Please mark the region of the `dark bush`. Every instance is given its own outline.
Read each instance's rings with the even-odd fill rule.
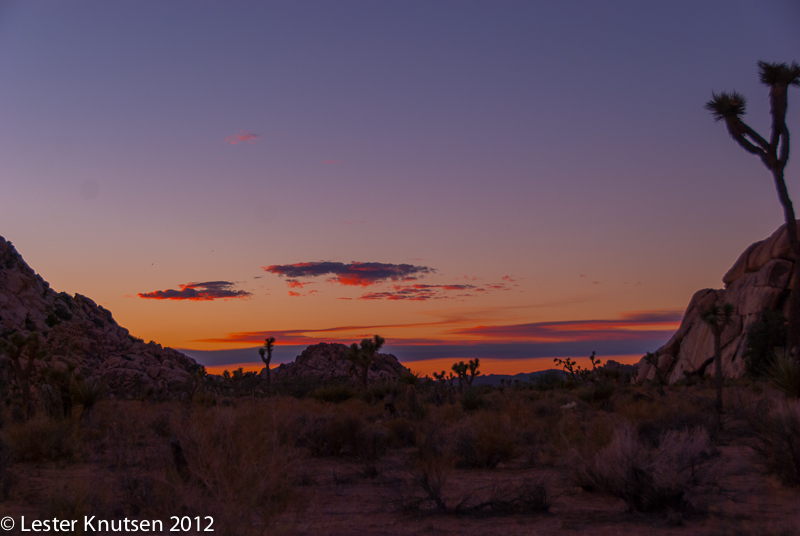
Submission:
[[[784,347],[787,335],[787,322],[782,312],[778,310],[766,309],[762,314],[760,320],[751,326],[747,335],[746,349],[744,355],[747,375],[754,378],[759,378],[766,375],[773,361],[775,349]]]

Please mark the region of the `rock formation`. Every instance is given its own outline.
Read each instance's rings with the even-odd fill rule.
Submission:
[[[358,372],[346,358],[349,349],[347,345],[336,343],[320,343],[308,347],[291,363],[283,364],[272,370],[273,379],[278,381],[290,379],[317,379],[323,381],[358,381]],[[396,357],[391,354],[378,353],[368,372],[368,382],[372,383],[399,378],[403,373],[409,373],[408,369],[399,363]]]
[[[764,309],[778,309],[788,314],[788,296],[795,283],[792,278],[794,257],[789,244],[785,226],[780,226],[770,237],[749,246],[723,278],[724,289],[704,289],[696,292],[691,299],[679,329],[668,342],[655,352],[662,375],[672,384],[692,372],[713,374],[713,366],[706,365],[713,356],[713,335],[701,317],[701,311],[713,304],[722,305],[729,302],[734,308],[734,314],[730,323],[722,333],[721,339],[723,375],[727,377],[741,377],[745,370],[744,356],[748,329],[760,319]],[[656,370],[643,359],[639,362],[638,381],[654,378]]]
[[[96,378],[104,381],[111,392],[120,393],[133,388],[168,387],[185,382],[196,362],[183,354],[155,343],[146,343],[130,335],[128,330],[118,325],[110,312],[84,296],[56,292],[24,262],[11,243],[0,237],[0,337],[6,337],[16,330],[24,334],[34,331],[40,332],[45,339],[49,354],[46,359],[35,363],[39,375],[48,367],[63,371],[71,369],[85,378]],[[0,356],[0,365],[5,357]]]

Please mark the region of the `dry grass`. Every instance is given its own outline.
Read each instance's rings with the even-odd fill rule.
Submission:
[[[24,424],[12,424],[7,416],[0,431],[15,482],[5,503],[12,511],[67,517],[87,512],[117,519],[124,517],[168,519],[170,515],[215,516],[215,532],[226,534],[301,533],[302,511],[317,512],[308,519],[325,519],[333,497],[350,497],[351,506],[369,505],[387,518],[405,519],[395,510],[398,503],[406,511],[506,518],[549,511],[559,518],[570,519],[572,505],[613,504],[603,497],[619,497],[630,511],[697,513],[718,504],[715,447],[721,441],[751,444],[783,482],[796,485],[800,479],[800,402],[790,402],[768,387],[755,394],[750,386],[728,387],[728,395],[737,389],[765,402],[748,432],[735,435],[727,428],[723,440],[713,435],[712,389],[701,385],[666,388],[665,397],[648,388],[620,388],[602,404],[583,401],[576,390],[482,389],[480,406],[444,402],[440,407],[430,402],[423,385],[398,389],[395,415],[385,409],[379,392],[328,403],[317,396],[295,397],[204,399],[202,404],[105,400],[96,405],[91,420],[47,418],[44,414]],[[747,411],[729,403],[729,422]],[[335,524],[324,529],[317,527],[304,533],[340,533]],[[387,495],[399,500],[391,505]]]

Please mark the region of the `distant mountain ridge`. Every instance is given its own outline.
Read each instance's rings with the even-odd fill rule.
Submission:
[[[185,382],[197,362],[183,354],[155,343],[146,343],[130,335],[128,330],[118,325],[110,312],[87,297],[79,294],[71,295],[54,291],[46,281],[29,267],[10,242],[0,236],[0,338],[6,338],[15,331],[26,335],[33,331],[40,332],[49,351],[49,361],[35,361],[36,371],[40,374],[48,367],[63,371],[73,369],[73,373],[103,381],[111,392],[121,394],[137,389],[166,388]],[[1,357],[0,370],[5,366],[6,357]]]

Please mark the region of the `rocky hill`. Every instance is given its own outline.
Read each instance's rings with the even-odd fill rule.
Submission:
[[[794,255],[790,248],[785,226],[780,226],[770,237],[749,246],[723,278],[725,289],[704,289],[696,292],[691,299],[679,328],[670,340],[656,351],[659,368],[670,383],[676,382],[688,373],[695,372],[713,373],[713,367],[709,365],[713,355],[713,335],[701,317],[701,311],[715,303],[721,306],[727,302],[734,306],[734,314],[730,323],[725,329],[721,336],[723,374],[727,377],[741,377],[745,370],[744,356],[748,329],[758,321],[765,309],[777,309],[788,314],[788,297],[794,285],[792,278]],[[655,369],[642,359],[639,363],[638,380],[655,377]]]
[[[147,344],[129,334],[128,330],[118,325],[110,312],[79,293],[74,296],[52,290],[47,283],[28,266],[9,241],[0,236],[0,337],[6,338],[15,331],[27,334],[35,330],[42,335],[48,352],[46,359],[36,362],[37,373],[48,367],[63,370],[71,369],[85,378],[103,379],[111,392],[121,392],[135,388],[168,387],[185,382],[196,362],[180,352],[152,343]]]
[[[337,343],[320,343],[308,347],[291,363],[283,364],[272,370],[272,376],[274,380],[302,379],[318,379],[324,382],[331,381],[358,381],[358,372],[352,368],[351,362],[346,359],[348,346]],[[373,364],[368,371],[368,382],[372,383],[399,378],[403,373],[410,373],[407,368],[400,364],[395,356],[391,354],[377,353]]]

